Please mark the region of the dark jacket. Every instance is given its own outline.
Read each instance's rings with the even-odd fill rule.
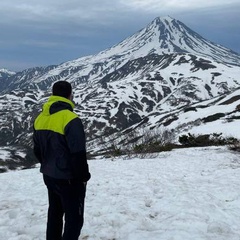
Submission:
[[[44,174],[57,179],[71,179],[75,178],[85,182],[90,179],[90,175],[87,162],[86,153],[86,146],[84,129],[81,121],[73,111],[74,105],[71,101],[65,98],[57,96],[51,96],[47,102],[43,105],[43,109],[34,122],[34,132],[33,136],[34,146],[34,153],[41,164],[40,171]]]

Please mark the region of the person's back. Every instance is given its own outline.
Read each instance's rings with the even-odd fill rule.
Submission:
[[[53,94],[44,105],[42,111],[34,121],[34,133],[33,137],[34,143],[34,152],[36,156],[41,164],[40,170],[43,174],[44,181],[48,189],[49,201],[47,232],[47,240],[69,239],[73,240],[78,239],[83,223],[84,202],[86,186],[86,182],[90,179],[90,175],[86,158],[85,135],[82,123],[78,116],[73,111],[74,105],[71,100],[72,89],[70,83],[63,81],[58,81],[53,86]],[[62,236],[63,216],[65,213],[65,221],[64,232]]]

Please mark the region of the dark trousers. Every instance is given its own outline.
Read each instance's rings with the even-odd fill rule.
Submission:
[[[48,214],[46,240],[77,240],[80,235],[83,224],[84,218],[84,201],[85,197],[86,187],[84,183],[77,180],[65,180],[55,179],[45,175],[43,177],[48,190],[49,203]],[[64,217],[64,232],[63,229],[63,215]]]

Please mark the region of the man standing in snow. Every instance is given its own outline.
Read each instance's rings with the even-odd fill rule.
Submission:
[[[74,105],[72,101],[72,89],[71,84],[65,81],[57,81],[52,88],[52,95],[43,106],[43,110],[34,121],[34,132],[33,136],[34,146],[34,153],[41,165],[40,171],[43,173],[43,178],[48,190],[49,205],[46,238],[48,240],[77,240],[80,235],[81,229],[83,225],[84,203],[86,187],[86,183],[90,178],[86,155],[85,139],[85,135],[82,123],[78,117],[73,111]],[[63,215],[65,222],[63,230]]]

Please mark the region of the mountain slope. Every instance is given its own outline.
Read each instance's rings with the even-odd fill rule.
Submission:
[[[58,80],[66,80],[72,83],[74,90],[74,100],[76,104],[76,111],[82,118],[86,129],[88,142],[92,144],[89,149],[96,151],[100,145],[98,141],[100,137],[118,133],[126,137],[126,131],[130,131],[140,126],[152,129],[166,127],[180,133],[187,121],[183,118],[183,123],[179,122],[185,109],[197,104],[201,105],[202,101],[225,97],[237,90],[240,86],[240,56],[228,49],[210,42],[191,30],[182,23],[169,17],[157,18],[145,28],[116,45],[95,55],[84,57],[55,66],[42,67],[24,70],[0,80],[4,83],[1,88],[0,104],[2,108],[0,119],[0,145],[24,145],[31,146],[32,123],[35,116],[50,93],[52,83]],[[207,117],[210,113],[202,111],[200,119]],[[193,123],[188,122],[189,129]],[[206,105],[206,109],[213,109]],[[201,120],[199,124],[205,124]],[[177,122],[179,127],[173,124]]]

